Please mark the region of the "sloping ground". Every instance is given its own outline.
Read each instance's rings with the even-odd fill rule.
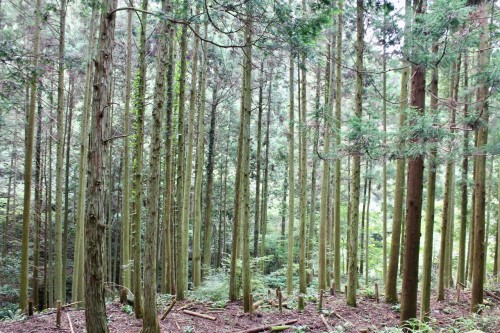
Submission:
[[[213,308],[214,304],[185,301],[177,303],[174,308],[160,324],[162,332],[237,332],[262,326],[277,325],[292,320],[298,320],[287,332],[326,332],[327,328],[321,317],[323,316],[334,332],[382,332],[389,332],[389,328],[397,326],[399,321],[399,314],[396,307],[382,303],[377,303],[372,299],[358,297],[358,308],[352,308],[345,305],[343,294],[332,296],[324,296],[323,312],[317,312],[317,304],[309,302],[303,313],[284,308],[282,313],[265,301],[255,312],[253,318],[243,313],[241,302],[230,303],[223,309]],[[486,305],[482,316],[469,317],[470,292],[461,292],[461,301],[457,303],[455,292],[449,291],[445,302],[432,302],[431,325],[435,331],[455,327],[457,332],[466,332],[479,326],[484,332],[500,332],[500,303],[497,299],[486,296]],[[84,310],[63,310],[61,329],[55,327],[56,313],[52,313],[36,315],[27,320],[10,322],[0,322],[0,333],[31,332],[36,333],[53,332],[71,332],[69,319],[74,333],[84,332],[85,323]],[[109,305],[107,310],[110,332],[131,333],[140,332],[142,323],[123,311],[120,304],[114,303]],[[185,313],[184,309],[213,316],[216,320],[195,317]]]

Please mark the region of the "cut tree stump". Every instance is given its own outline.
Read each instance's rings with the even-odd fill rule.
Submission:
[[[57,300],[56,305],[57,303],[57,307],[56,322],[56,326],[59,328],[61,325],[61,301],[59,300]]]

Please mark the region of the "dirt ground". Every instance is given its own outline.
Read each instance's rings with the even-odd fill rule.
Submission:
[[[217,309],[210,303],[196,303],[188,300],[175,304],[174,308],[160,324],[161,332],[239,332],[247,329],[270,325],[274,326],[293,320],[297,320],[290,329],[284,332],[328,332],[327,328],[321,317],[322,316],[334,332],[378,332],[383,331],[385,327],[394,327],[398,325],[400,313],[391,306],[382,302],[376,303],[374,299],[362,297],[358,297],[358,306],[354,308],[345,305],[344,294],[336,294],[335,296],[325,295],[323,303],[323,312],[318,312],[316,303],[310,301],[303,312],[284,308],[282,314],[266,300],[254,313],[253,318],[243,313],[241,301],[227,304],[225,308]],[[59,332],[84,332],[85,323],[84,310],[68,309],[62,313],[62,324],[60,328],[55,327],[56,317],[55,311],[44,314],[36,314],[32,317],[23,321],[7,322],[0,322],[0,333],[13,333],[17,332],[30,333]],[[469,308],[470,292],[462,291],[460,303],[456,301],[456,295],[454,291],[448,291],[445,302],[436,302],[434,296],[431,305],[432,310],[431,315],[433,319],[435,330],[446,328],[456,324],[457,319],[470,317]],[[122,306],[117,303],[113,303],[108,306],[107,311],[110,332],[131,333],[139,333],[143,322],[122,311]],[[500,332],[500,301],[485,294],[485,302],[489,305],[484,312],[484,317],[488,317],[490,323],[487,332]],[[215,321],[196,317],[185,313],[185,309],[215,317]],[[297,330],[300,326],[304,330]],[[500,293],[495,295],[500,298]],[[162,312],[166,309],[158,309]],[[342,331],[339,326],[343,327]]]

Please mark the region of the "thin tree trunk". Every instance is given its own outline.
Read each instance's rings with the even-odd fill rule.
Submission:
[[[128,10],[127,17],[127,45],[125,89],[124,122],[124,159],[123,182],[122,213],[121,249],[121,275],[123,287],[130,290],[132,288],[131,281],[131,275],[130,262],[131,258],[130,254],[130,180],[129,165],[130,161],[129,142],[130,114],[131,85],[132,57],[132,40],[133,12]]]
[[[400,247],[401,228],[403,213],[404,192],[405,182],[405,159],[401,156],[396,163],[396,179],[394,199],[393,219],[390,250],[386,284],[386,303],[398,303],[397,284],[398,270]],[[402,71],[401,78],[399,113],[399,128],[405,126],[405,110],[408,104],[408,92],[409,70],[406,65]],[[408,16],[411,9],[411,2],[407,0],[405,7],[406,16]],[[405,22],[405,30],[409,30],[409,22]]]
[[[334,208],[334,280],[336,291],[341,291],[341,268],[340,255],[341,251],[340,242],[341,223],[340,219],[341,207],[340,195],[341,185],[341,161],[339,157],[335,161],[335,177]],[[335,145],[339,148],[341,141],[341,111],[342,89],[342,69],[341,65],[342,59],[342,40],[343,18],[342,11],[343,1],[339,1],[338,4],[339,11],[337,21],[337,39],[336,62],[336,85],[335,108],[335,127],[336,131],[335,140]]]
[[[242,276],[243,304],[244,312],[249,312],[253,304],[250,299],[251,287],[250,264],[250,242],[249,238],[250,230],[250,195],[249,191],[250,155],[250,143],[251,139],[250,132],[250,123],[252,104],[251,88],[252,76],[252,19],[250,14],[252,11],[252,7],[250,3],[246,3],[246,8],[247,20],[245,23],[245,31],[244,74],[243,78],[244,82],[242,112],[244,113],[243,140],[244,147],[242,157],[242,166],[241,170],[242,174],[242,211],[243,215],[241,219],[242,223]]]
[[[65,107],[64,102],[65,82],[64,84],[65,68],[64,60],[65,52],[65,31],[66,9],[66,0],[61,0],[59,36],[58,71],[58,88],[57,92],[58,96],[57,109],[57,147],[56,170],[56,209],[55,232],[55,296],[57,300],[63,301],[63,258],[63,217],[62,213],[63,195],[63,175],[64,139],[64,111]]]
[[[265,166],[263,185],[262,207],[261,214],[261,234],[262,232],[260,255],[264,257],[267,255],[266,243],[267,227],[267,219],[268,205],[269,193],[268,189],[269,179],[269,161],[270,139],[270,123],[272,100],[272,89],[273,69],[272,67],[269,75],[268,92],[268,98],[267,102],[268,106],[266,124],[266,130],[265,143],[266,147],[264,160]],[[266,265],[263,261],[262,268],[262,273],[265,274],[266,272]]]
[[[432,148],[428,162],[427,179],[426,210],[424,251],[423,262],[421,307],[420,310],[420,321],[429,321],[430,306],[432,271],[433,247],[433,236],[435,212],[436,173],[437,165],[436,160],[437,150]],[[431,72],[430,95],[430,111],[433,115],[437,110],[438,96],[438,85],[439,81],[438,70],[435,66]],[[438,49],[438,45],[433,45],[433,53],[437,53]]]
[[[460,231],[459,250],[457,274],[457,281],[465,285],[465,281],[466,277],[465,273],[466,251],[466,240],[467,220],[468,208],[467,210],[468,190],[468,169],[469,131],[464,131],[462,164],[461,183],[461,210]],[[466,91],[468,88],[468,61],[467,52],[464,55],[464,80],[463,87]],[[465,97],[464,110],[464,119],[468,118],[468,109],[469,97],[467,93]]]
[[[41,162],[41,149],[42,127],[42,112],[41,91],[39,88],[37,99],[37,131],[35,151],[35,189],[34,234],[34,240],[33,273],[33,294],[34,308],[39,310],[39,281],[40,239],[40,235],[42,207],[42,191]],[[12,177],[10,174],[9,179],[7,209],[7,218],[9,213],[9,208],[10,190]],[[11,171],[14,158],[14,154],[12,154],[11,165]],[[7,229],[8,225],[5,226]]]
[[[202,185],[203,173],[204,155],[205,113],[206,97],[207,43],[203,41],[202,48],[202,59],[200,97],[198,117],[198,133],[196,154],[197,154],[196,168],[194,208],[193,243],[193,284],[195,288],[201,286],[202,270],[201,245],[201,231],[202,209]],[[204,36],[207,37],[207,24],[204,24]]]
[[[136,75],[134,87],[137,87],[132,99],[133,107],[133,111],[135,115],[135,120],[133,124],[134,135],[132,143],[133,144],[132,187],[133,206],[132,221],[132,243],[134,282],[132,290],[134,295],[134,312],[137,319],[142,318],[143,314],[142,300],[141,251],[142,210],[143,204],[142,195],[143,189],[142,183],[144,139],[144,124],[145,104],[146,82],[146,72],[147,68],[146,59],[146,47],[147,13],[142,13],[140,21],[140,31],[138,45],[138,70]],[[147,11],[148,7],[148,0],[143,0],[141,9]]]
[[[295,159],[294,154],[295,144],[294,135],[295,137],[294,102],[294,58],[291,52],[289,59],[289,126],[288,141],[289,141],[288,164],[288,212],[288,239],[287,262],[287,272],[286,276],[287,284],[287,294],[291,295],[294,289],[293,282],[294,241],[294,230],[295,208],[294,202],[295,196],[294,192],[295,182],[295,169],[294,171]]]
[[[184,172],[183,201],[182,205],[183,213],[182,212],[183,219],[181,220],[183,231],[181,238],[181,246],[180,250],[182,254],[179,258],[180,262],[179,268],[183,277],[177,284],[178,289],[188,290],[188,285],[189,239],[189,226],[191,207],[191,185],[193,166],[194,127],[194,122],[196,107],[197,85],[198,66],[199,44],[199,38],[194,38],[192,58],[191,83],[189,101],[189,111],[187,129],[188,130],[185,168]],[[195,33],[199,35],[199,24],[195,24]]]
[[[166,119],[165,134],[166,138],[165,143],[165,182],[164,203],[162,220],[163,228],[163,247],[164,245],[163,270],[161,288],[162,293],[175,293],[174,286],[175,275],[174,270],[173,246],[175,237],[174,236],[175,231],[173,221],[173,197],[174,183],[173,174],[175,170],[172,145],[174,139],[172,119],[174,111],[173,108],[174,103],[173,99],[175,62],[174,57],[175,52],[174,48],[175,30],[175,26],[168,23],[168,56],[166,78],[166,99]],[[167,9],[170,14],[172,11],[172,5],[170,1],[167,1]]]
[[[262,150],[262,123],[263,103],[264,73],[264,62],[265,61],[261,60],[260,74],[261,76],[259,81],[258,96],[258,107],[257,130],[257,142],[256,161],[256,165],[255,196],[255,203],[254,210],[255,208],[254,219],[254,228],[253,251],[253,255],[256,259],[259,255],[258,251],[259,243],[260,209],[260,199],[261,177],[261,166],[262,158],[261,160]]]
[[[359,212],[360,180],[360,171],[361,157],[358,153],[353,156],[353,168],[351,182],[352,186],[351,193],[351,215],[349,229],[350,240],[348,248],[349,252],[348,277],[348,282],[346,300],[348,305],[352,306],[356,306],[356,293],[358,276],[357,259]],[[362,93],[363,87],[363,60],[364,38],[364,28],[363,24],[364,16],[364,0],[357,0],[356,4],[356,30],[357,34],[356,47],[356,82],[355,105],[355,115],[360,122],[362,118],[362,107],[363,97]]]
[[[66,122],[67,126],[66,135],[66,158],[65,173],[64,214],[63,246],[62,279],[62,289],[63,287],[62,301],[66,304],[67,267],[68,245],[69,221],[69,184],[70,162],[71,139],[72,123],[74,104],[74,76],[71,74],[71,82],[69,92],[68,113]]]
[[[80,133],[79,173],[78,180],[77,219],[75,237],[74,266],[73,270],[72,299],[73,302],[84,300],[84,283],[83,278],[84,272],[85,234],[84,230],[85,216],[87,162],[88,142],[88,129],[92,99],[92,84],[94,72],[94,65],[92,59],[94,52],[96,41],[95,35],[96,35],[97,22],[99,13],[95,7],[93,7],[89,26],[90,30],[89,37],[89,47],[85,77],[83,109]]]
[[[19,307],[22,312],[27,311],[28,299],[28,281],[29,275],[28,271],[29,251],[29,237],[31,214],[31,197],[32,169],[34,137],[37,87],[37,75],[31,78],[30,89],[30,100],[27,118],[26,137],[26,147],[24,167],[24,189],[23,212],[22,237],[20,273]],[[33,63],[33,68],[38,68],[40,56],[40,36],[42,13],[42,0],[37,0],[35,10],[34,38],[33,47],[33,52],[34,56]]]
[[[216,112],[218,103],[217,99],[217,85],[214,85],[212,95],[211,114],[209,136],[208,158],[206,168],[207,182],[205,194],[205,217],[204,224],[203,261],[202,272],[204,277],[208,276],[208,273],[210,269],[211,253],[210,245],[211,239],[211,230],[212,226],[211,222],[212,216],[212,203],[213,179],[215,159],[215,140]],[[224,172],[224,179],[227,179],[227,168]],[[224,207],[224,216],[221,220],[225,220],[226,212]],[[224,191],[223,200],[225,206],[225,188]],[[221,223],[219,229],[219,234],[221,231]],[[218,263],[222,255],[220,253]],[[227,151],[226,153],[226,163],[227,161]],[[221,248],[226,245],[224,243]]]

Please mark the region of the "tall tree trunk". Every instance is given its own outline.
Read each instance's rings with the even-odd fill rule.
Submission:
[[[146,333],[159,333],[160,331],[157,315],[156,298],[157,283],[156,272],[157,266],[157,227],[159,212],[160,180],[161,141],[162,123],[162,112],[164,111],[165,95],[165,79],[167,64],[167,42],[169,27],[166,20],[161,20],[159,29],[158,40],[158,47],[156,57],[156,71],[155,84],[153,96],[153,104],[152,119],[153,117],[150,151],[147,206],[148,216],[145,232],[144,271],[144,313],[143,328],[141,332]],[[162,11],[167,12],[167,0],[162,0]]]
[[[468,165],[469,135],[469,130],[464,130],[463,144],[461,182],[461,212],[460,229],[459,252],[457,274],[457,281],[465,285],[465,279],[466,245],[467,215],[468,213],[467,205],[468,195],[468,173],[469,169]],[[464,78],[463,87],[466,91],[468,88],[468,61],[467,52],[464,55]],[[464,110],[464,119],[467,119],[468,115],[468,104],[470,99],[468,93],[465,97]]]
[[[146,48],[147,14],[143,12],[140,21],[140,31],[138,45],[138,69],[135,80],[136,91],[134,93],[132,100],[135,119],[133,126],[134,134],[132,142],[133,153],[132,178],[132,192],[133,202],[132,237],[133,269],[134,275],[133,279],[134,309],[136,319],[142,318],[143,314],[142,301],[141,247],[142,213],[143,201],[142,196],[143,188],[142,183],[144,139],[144,124],[145,104],[146,82],[146,72],[147,68],[146,59]],[[142,10],[148,11],[148,0],[142,0]]]
[[[331,51],[332,45],[328,51],[329,55],[327,67],[327,88],[328,86],[326,109],[324,117],[325,126],[324,129],[324,145],[323,150],[322,173],[320,208],[319,242],[318,256],[319,260],[318,269],[318,287],[319,291],[327,289],[327,276],[328,272],[327,259],[327,225],[329,222],[329,216],[328,212],[330,196],[330,162],[327,157],[330,153],[330,135],[331,137],[330,128],[331,120],[333,116],[333,104],[334,92],[333,83],[334,73],[333,54]]]
[[[403,213],[404,192],[405,182],[405,159],[401,156],[396,163],[396,180],[394,198],[394,205],[391,244],[389,258],[389,263],[387,273],[386,288],[386,303],[398,303],[397,284],[398,270],[400,247],[401,228]],[[407,66],[402,70],[401,79],[399,113],[399,127],[402,128],[405,124],[405,110],[408,104],[408,92],[409,70]],[[411,2],[406,0],[405,9],[406,15],[408,18],[411,8]],[[409,22],[405,22],[405,33],[409,28]],[[407,65],[407,61],[402,64]]]
[[[483,303],[484,275],[485,239],[485,173],[486,157],[483,150],[487,143],[489,114],[487,96],[488,98],[488,84],[485,77],[479,78],[478,105],[478,112],[481,122],[477,134],[477,147],[478,153],[475,157],[476,163],[475,196],[474,210],[475,222],[473,237],[474,237],[472,271],[472,282],[471,311],[477,311],[478,305]],[[478,6],[478,16],[480,19],[480,37],[478,61],[478,66],[480,72],[488,66],[489,62],[489,21],[488,23],[489,7],[488,2],[482,0]]]
[[[194,122],[196,107],[197,85],[198,66],[199,44],[199,38],[194,38],[192,58],[191,83],[189,101],[189,111],[187,129],[188,130],[187,139],[186,160],[184,173],[183,200],[182,208],[183,210],[182,217],[183,215],[182,223],[184,232],[182,234],[180,252],[181,250],[182,256],[178,258],[181,262],[179,267],[183,276],[182,280],[178,282],[177,287],[186,290],[188,289],[188,284],[189,240],[189,227],[191,207],[191,182],[193,166],[194,127]],[[200,26],[196,23],[195,28],[195,33],[199,35]]]
[[[92,118],[88,157],[88,167],[89,165],[87,196],[88,200],[86,212],[85,235],[85,251],[86,255],[85,266],[85,307],[86,331],[90,333],[104,333],[108,332],[105,302],[105,298],[103,266],[103,239],[105,227],[104,205],[106,192],[105,162],[109,141],[107,137],[109,117],[109,97],[112,75],[112,54],[115,32],[115,14],[109,14],[116,6],[117,0],[108,0],[103,3],[101,17],[99,43],[98,49],[99,53],[94,61],[95,67],[95,72],[93,88]]]
[[[207,184],[205,193],[205,211],[204,230],[203,253],[203,276],[206,277],[210,269],[211,253],[210,242],[211,244],[211,232],[212,226],[211,222],[212,216],[212,203],[213,179],[215,159],[215,140],[216,112],[218,103],[217,98],[217,85],[214,85],[212,93],[211,116],[209,134],[209,143],[206,170]],[[221,220],[225,220],[226,212],[224,207],[223,212],[224,216]],[[224,180],[227,176],[227,168],[224,172]],[[223,205],[225,205],[225,195],[223,195]],[[219,235],[222,229],[220,225],[219,230]],[[221,244],[221,252],[224,245],[226,244]],[[227,161],[227,152],[226,154],[226,163]],[[222,254],[217,257],[219,257],[219,261]]]
[[[371,188],[372,180],[370,175],[369,178],[370,176],[368,183],[368,194],[366,212],[366,219],[365,240],[365,285],[368,286],[369,268],[369,230],[370,212],[371,192]],[[372,170],[371,163],[370,162],[370,166],[369,170],[371,175],[371,168]]]
[[[129,142],[130,116],[131,82],[132,60],[132,40],[133,12],[128,10],[127,17],[127,41],[125,91],[124,120],[124,159],[123,182],[122,215],[121,248],[121,275],[123,287],[129,290],[132,288],[131,281],[131,275],[130,262],[131,258],[130,247],[130,180],[129,165],[130,161]]]
[[[71,141],[72,121],[74,105],[74,75],[70,75],[71,82],[69,91],[68,112],[66,123],[66,159],[65,172],[64,215],[63,245],[62,272],[62,301],[66,304],[67,267],[68,245],[69,221],[69,191],[70,193],[69,184],[70,162]]]
[[[383,250],[382,256],[383,276],[383,281],[387,281],[387,162],[384,158],[382,168],[382,217],[382,228],[383,238],[382,242]],[[384,146],[387,142],[387,71],[386,73],[387,65],[386,40],[387,38],[387,10],[384,8],[383,25],[383,76],[382,80],[383,116]],[[387,1],[384,0],[384,6],[385,7]]]
[[[57,109],[57,147],[56,170],[56,209],[55,232],[55,296],[57,300],[63,301],[62,261],[63,247],[62,205],[63,197],[63,173],[64,141],[64,111],[65,107],[64,102],[65,82],[65,66],[64,62],[65,50],[65,31],[66,9],[66,0],[61,0],[60,17],[60,26],[58,62],[58,87],[57,92],[58,96]]]
[[[174,169],[174,162],[172,144],[174,138],[172,120],[174,109],[174,103],[173,99],[175,62],[174,57],[175,52],[174,47],[175,31],[175,26],[169,23],[168,28],[169,39],[168,40],[168,57],[166,79],[166,94],[167,102],[166,100],[165,153],[165,182],[164,203],[162,220],[163,228],[163,245],[164,249],[163,264],[163,270],[161,288],[162,293],[175,293],[174,286],[175,275],[174,274],[174,260],[173,256],[174,232],[173,215],[172,213],[174,204],[173,199],[174,181],[173,177]],[[167,1],[167,9],[170,14],[172,11],[172,6],[171,1]]]
[[[249,185],[250,164],[249,160],[250,156],[250,144],[251,140],[250,131],[250,123],[252,104],[251,86],[252,80],[252,14],[252,7],[250,3],[246,3],[246,8],[247,20],[245,23],[245,32],[244,73],[243,77],[244,83],[243,98],[243,107],[242,112],[244,113],[243,142],[244,146],[242,160],[242,199],[242,238],[242,276],[243,304],[244,312],[249,312],[253,304],[250,303],[251,284],[250,267],[250,242],[249,238],[250,230],[250,200]]]
[[[358,152],[353,158],[353,166],[351,182],[352,186],[351,193],[351,214],[349,230],[349,234],[350,238],[348,246],[349,255],[348,272],[348,281],[346,301],[349,306],[356,306],[356,293],[358,276],[357,261],[359,210],[360,182],[360,171],[361,157]],[[356,4],[356,31],[357,35],[356,46],[356,82],[355,105],[355,116],[360,122],[362,118],[362,105],[363,99],[362,95],[363,85],[363,68],[364,28],[363,24],[364,16],[364,0],[357,0]]]
[[[258,96],[258,107],[257,130],[257,142],[256,161],[256,165],[255,196],[255,203],[254,210],[255,208],[254,219],[254,228],[253,251],[253,255],[256,259],[259,255],[258,251],[259,243],[260,210],[260,199],[261,177],[261,166],[262,158],[261,160],[262,148],[262,124],[263,102],[264,76],[264,60],[261,60],[260,74],[261,76],[259,81]]]
[[[340,291],[341,287],[341,281],[340,242],[341,222],[340,218],[341,208],[340,192],[341,188],[341,161],[339,157],[335,161],[335,172],[334,213],[334,280],[336,291]],[[341,111],[342,89],[342,69],[341,65],[342,59],[342,40],[343,18],[342,11],[343,1],[339,1],[338,4],[339,11],[337,21],[337,36],[336,59],[336,85],[335,108],[335,128],[336,132],[335,139],[335,145],[339,148],[341,141]]]
[[[202,48],[202,60],[201,77],[200,98],[198,116],[198,130],[196,157],[196,168],[194,208],[193,242],[193,282],[195,289],[201,285],[202,270],[201,245],[201,231],[202,209],[202,183],[203,175],[204,153],[204,145],[205,129],[204,131],[206,97],[207,43],[203,41]],[[204,26],[204,36],[207,37],[207,23]]]
[[[417,155],[408,159],[408,170],[406,212],[406,228],[404,252],[404,261],[402,283],[401,312],[400,323],[406,326],[407,320],[416,317],[417,303],[418,278],[421,216],[423,184],[424,159],[423,155]],[[411,93],[410,104],[419,114],[422,118],[424,116],[425,96],[425,66],[421,64],[413,64],[411,69],[412,73]],[[416,16],[424,14],[423,0],[416,0],[414,4],[415,12]],[[416,144],[420,144],[418,136],[412,137],[412,139]]]
[[[437,165],[436,160],[437,151],[434,147],[431,151],[428,162],[427,179],[426,210],[425,214],[426,218],[425,223],[425,234],[423,263],[422,284],[422,290],[420,314],[420,321],[429,321],[431,291],[433,248],[433,237],[435,210],[436,174]],[[434,67],[431,72],[430,95],[430,113],[435,114],[438,102],[438,68]],[[438,45],[433,45],[432,53],[436,54],[438,50]]]
[[[303,67],[301,72],[302,76],[301,83],[301,117],[300,136],[301,140],[300,145],[301,152],[300,161],[300,216],[299,239],[299,292],[304,295],[307,293],[306,260],[306,231],[307,209],[307,127],[307,72],[305,68],[307,59],[305,53],[302,56],[302,65]],[[300,312],[304,309],[304,297],[300,297],[298,307]],[[306,14],[306,1],[302,0],[304,16]]]
[[[313,155],[313,161],[311,173],[311,184],[310,207],[307,246],[307,285],[311,283],[314,273],[314,268],[312,259],[314,250],[315,232],[316,206],[316,193],[317,173],[316,171],[319,159]],[[316,72],[316,83],[315,110],[314,121],[313,154],[318,153],[319,145],[320,103],[321,68],[317,65]]]
[[[81,301],[84,299],[84,283],[83,278],[84,272],[85,234],[84,230],[85,216],[87,160],[88,144],[88,129],[92,99],[92,84],[94,73],[94,65],[92,59],[93,58],[96,41],[95,37],[99,12],[93,7],[89,26],[90,30],[89,35],[89,48],[87,58],[87,62],[84,89],[84,96],[82,117],[80,133],[80,145],[79,164],[77,209],[76,211],[77,217],[75,239],[74,263],[72,285],[72,302]]]
[[[267,104],[268,106],[266,123],[266,127],[265,146],[266,146],[264,162],[265,166],[263,185],[262,207],[261,214],[261,229],[262,233],[261,242],[260,254],[265,257],[267,254],[266,244],[267,226],[267,219],[268,205],[269,193],[268,189],[269,179],[269,162],[270,140],[270,121],[272,105],[272,89],[273,69],[272,67],[269,75],[268,90],[268,99]],[[266,264],[267,263],[263,262],[262,267],[262,273],[265,274],[266,272]]]
[[[295,145],[295,131],[294,108],[295,110],[294,101],[294,59],[293,54],[291,51],[289,62],[289,124],[288,139],[289,143],[288,162],[288,210],[288,239],[287,262],[287,272],[286,276],[287,284],[287,294],[291,295],[294,289],[293,282],[294,241],[294,230],[295,208],[294,202],[295,196],[294,192],[295,184],[295,167],[294,169],[295,161],[294,153]]]
[[[35,76],[31,78],[30,89],[30,100],[28,112],[26,132],[26,147],[24,167],[24,189],[23,212],[22,237],[21,253],[20,276],[19,307],[21,311],[26,312],[28,303],[28,282],[29,240],[29,236],[31,213],[31,197],[32,169],[34,138],[34,129],[36,106],[37,89],[38,79],[35,72]],[[37,0],[35,10],[34,38],[33,47],[33,67],[38,69],[40,56],[40,41],[41,19],[42,0]]]
[[[40,309],[39,304],[39,287],[40,241],[40,232],[42,217],[42,191],[41,162],[41,149],[42,127],[42,114],[41,89],[38,89],[37,104],[38,104],[37,111],[37,131],[35,151],[35,189],[34,234],[33,277],[33,300],[35,309]],[[10,191],[12,176],[9,176],[8,195],[8,200],[10,199]],[[7,202],[7,219],[9,212],[9,200]],[[11,165],[11,171],[14,159],[14,154],[12,154]],[[4,242],[7,240],[4,237]]]

